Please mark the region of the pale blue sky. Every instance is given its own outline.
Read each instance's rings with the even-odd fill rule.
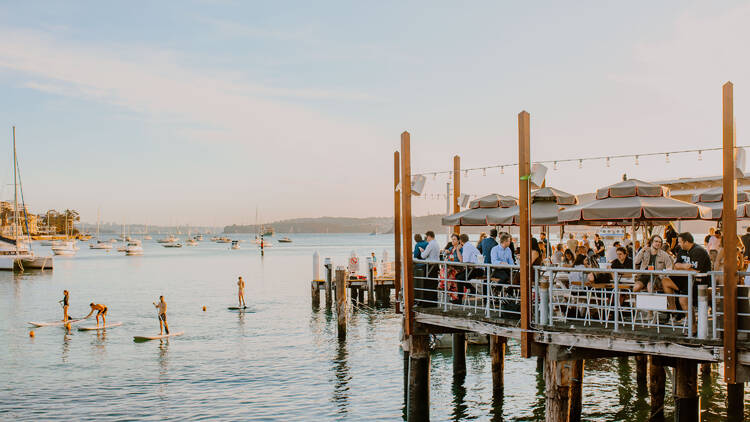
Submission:
[[[105,220],[166,224],[211,224],[252,223],[258,205],[265,220],[325,215],[348,216],[391,215],[392,154],[404,129],[412,133],[414,170],[448,169],[456,152],[468,167],[516,160],[516,113],[525,108],[532,115],[532,159],[545,159],[720,146],[721,84],[729,79],[735,83],[738,144],[744,144],[750,65],[746,46],[749,35],[750,7],[740,2],[467,2],[257,2],[208,1],[123,4],[92,2],[25,2],[0,6],[0,130],[6,133],[5,169],[10,169],[11,125],[16,125],[27,201],[32,209],[77,208],[87,221],[94,221],[99,206]],[[564,167],[548,176],[548,184],[579,194],[616,181],[622,172],[648,180],[720,173],[718,155],[705,154],[702,163],[692,157],[643,160],[638,168],[627,162]],[[515,176],[507,174],[473,175],[463,182],[466,193],[516,193]],[[414,207],[417,214],[444,211],[444,202],[419,200]],[[428,181],[427,192],[444,192],[444,180]],[[7,170],[0,182],[9,184],[11,175]]]

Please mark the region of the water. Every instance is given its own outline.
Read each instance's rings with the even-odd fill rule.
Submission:
[[[228,245],[204,241],[196,248],[166,249],[152,241],[144,241],[145,255],[137,258],[83,247],[73,259],[56,258],[54,272],[22,274],[0,273],[0,373],[0,420],[119,420],[126,419],[177,420],[400,420],[403,416],[403,358],[398,346],[400,317],[391,310],[356,309],[351,312],[346,342],[337,342],[335,317],[322,310],[313,311],[310,305],[311,257],[315,249],[342,265],[353,248],[362,256],[375,250],[380,258],[385,248],[393,256],[391,235],[291,235],[294,244],[274,244],[262,259],[252,242],[244,242],[241,250],[229,250]],[[518,345],[511,342],[507,353],[505,398],[502,403],[492,403],[490,358],[486,346],[470,346],[467,355],[467,375],[463,382],[454,383],[450,351],[437,351],[432,354],[431,385],[431,415],[433,420],[531,420],[544,418],[544,385],[534,359],[520,359]],[[586,361],[583,404],[585,420],[645,420],[648,413],[648,393],[637,389],[632,358]],[[30,339],[28,321],[49,321],[62,318],[59,301],[65,288],[71,292],[71,316],[88,314],[88,302],[105,303],[109,308],[108,322],[121,321],[125,324],[102,333],[70,331],[60,327],[36,328],[36,337]],[[725,389],[716,368],[711,378],[699,381],[704,420],[722,420]],[[153,302],[162,294],[166,297],[171,331],[185,331],[184,337],[134,344],[132,336],[159,333]],[[236,276],[246,278],[246,300],[255,312],[242,314],[225,309],[236,304]],[[671,382],[667,373],[667,417],[672,413]]]

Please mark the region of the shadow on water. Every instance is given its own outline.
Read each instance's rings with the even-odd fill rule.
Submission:
[[[332,400],[336,405],[338,409],[338,414],[344,416],[348,414],[349,398],[349,382],[351,378],[348,361],[347,343],[343,340],[339,340],[337,344],[336,355],[333,368],[335,377],[334,387]]]
[[[452,419],[455,421],[462,421],[467,415],[467,406],[465,402],[466,391],[465,382],[466,375],[454,375],[452,387],[453,399],[453,404]]]

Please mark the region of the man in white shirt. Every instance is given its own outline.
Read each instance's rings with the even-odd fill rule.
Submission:
[[[420,248],[421,255],[422,259],[430,261],[440,261],[440,247],[435,239],[435,235],[433,231],[428,231],[424,234],[428,243],[427,247],[423,249]],[[428,272],[427,277],[432,278],[437,278],[439,271],[439,265],[435,264],[428,264],[429,271]]]
[[[467,281],[470,280],[484,277],[484,272],[481,268],[468,266],[461,269],[456,275],[456,280],[458,285],[459,299],[463,299],[464,289],[476,294],[476,290],[473,284]],[[480,263],[479,258],[481,255],[479,251],[469,240],[469,236],[464,233],[459,236],[460,244],[462,248],[461,253],[462,262],[465,263],[476,264]]]

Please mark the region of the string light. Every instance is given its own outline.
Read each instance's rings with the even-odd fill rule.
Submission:
[[[501,166],[501,174],[504,174],[504,166]]]
[[[581,169],[582,169],[582,161],[584,160],[580,159],[578,161],[578,168]]]
[[[610,167],[610,157],[607,157],[606,160],[606,167]]]
[[[637,154],[635,157],[635,164],[636,166],[639,165],[639,157]]]
[[[554,161],[554,165],[553,169],[556,170],[558,170],[558,162],[556,161]]]
[[[467,177],[468,177],[468,170],[465,170],[464,172],[464,176]]]
[[[703,159],[702,155],[702,151],[700,149],[698,152],[698,161],[702,161]]]
[[[437,175],[437,173],[433,173],[432,176],[433,176],[433,180],[435,180]]]
[[[482,175],[485,176],[486,176],[486,168],[483,168],[482,171]]]
[[[670,155],[671,154],[667,153],[665,155],[665,161],[666,163],[670,163]]]

